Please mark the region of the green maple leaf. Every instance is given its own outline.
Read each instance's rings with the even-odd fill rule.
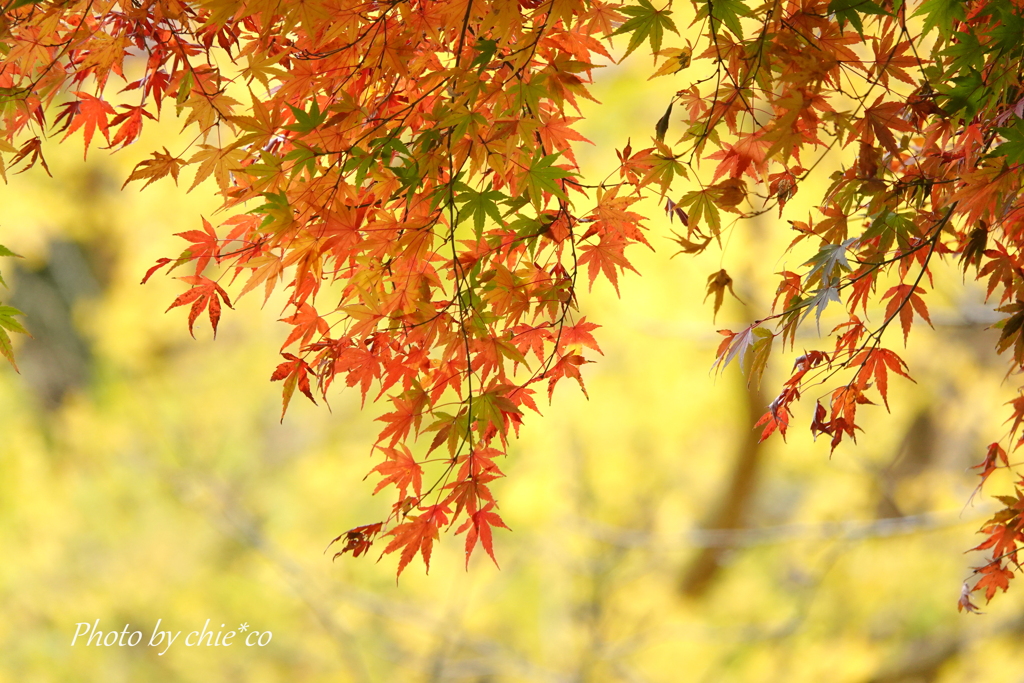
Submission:
[[[484,38],[480,38],[473,47],[477,51],[477,55],[469,67],[477,67],[477,74],[481,74],[492,60],[497,51],[497,40]]]
[[[714,196],[708,189],[691,191],[685,194],[676,205],[689,210],[689,223],[694,226],[698,226],[702,223],[707,225],[712,236],[717,238],[721,231],[721,217],[720,212],[714,201]]]
[[[965,5],[961,0],[924,0],[912,16],[924,15],[922,36],[927,34],[933,28],[937,27],[944,40],[949,38],[953,31],[953,21],[963,20]]]
[[[0,355],[7,359],[17,372],[18,370],[14,357],[12,343],[8,331],[31,336],[18,320],[12,316],[19,315],[25,315],[19,309],[5,305],[0,305]],[[21,257],[1,244],[0,244],[0,257],[4,256]],[[0,284],[6,287],[6,283],[0,275]]]
[[[459,183],[459,193],[454,202],[462,204],[459,213],[460,221],[472,216],[476,235],[478,240],[482,237],[485,220],[489,217],[499,224],[503,224],[503,219],[498,204],[509,199],[506,195],[495,190],[490,190],[479,192],[464,184]]]
[[[635,6],[619,8],[619,11],[632,17],[616,30],[612,35],[632,34],[624,57],[629,55],[646,40],[649,40],[652,51],[656,52],[661,49],[665,28],[677,34],[678,30],[670,16],[671,12],[666,9],[658,10],[647,0],[638,0],[639,4]]]
[[[304,147],[294,149],[284,156],[284,161],[293,160],[295,165],[292,167],[291,176],[293,179],[301,170],[306,169],[310,179],[315,175],[316,167],[316,152],[312,149]]]
[[[535,207],[540,208],[543,202],[543,193],[547,192],[567,202],[568,198],[558,181],[575,175],[568,171],[552,165],[561,154],[555,154],[543,156],[541,152],[537,153],[526,175],[527,192]]]
[[[12,316],[19,315],[24,315],[21,311],[13,307],[5,305],[0,305],[0,354],[9,361],[17,372],[18,368],[14,359],[12,344],[8,331],[28,335],[27,330]]]
[[[296,123],[285,127],[285,129],[301,133],[309,133],[324,123],[327,118],[327,111],[321,112],[318,103],[314,97],[310,107],[310,111],[306,112],[288,103],[286,103],[289,108],[296,119]]]
[[[801,323],[807,318],[812,311],[815,311],[816,323],[819,327],[819,335],[820,333],[820,318],[825,309],[830,302],[842,303],[837,287],[833,286],[828,286],[815,291],[809,298],[802,302],[806,307],[801,319]]]
[[[817,281],[827,285],[832,285],[843,271],[849,272],[851,268],[845,252],[856,242],[858,238],[850,238],[839,244],[831,244],[822,246],[818,253],[803,264],[812,266],[811,270],[806,274],[805,279],[807,284]]]
[[[4,246],[0,244],[0,257],[5,256],[20,257],[19,255],[13,252]],[[3,279],[1,274],[0,276],[0,285],[7,287],[6,283]]]
[[[953,115],[959,115],[966,120],[971,120],[986,104],[993,94],[990,88],[986,87],[982,76],[977,70],[970,68],[967,72],[949,79],[949,83],[938,85],[938,101],[943,110]]]
[[[868,14],[879,15],[890,15],[886,11],[870,0],[831,0],[828,10],[829,14],[834,14],[842,29],[848,21],[863,39],[864,33],[862,15]]]
[[[993,156],[1004,156],[1009,163],[1024,164],[1024,126],[1021,119],[1017,119],[1011,127],[999,129],[999,133],[1006,141],[1001,144],[992,151]]]
[[[707,17],[709,10],[712,20],[712,29],[717,32],[723,23],[737,38],[743,38],[743,34],[740,19],[751,15],[751,10],[740,0],[709,0],[696,16],[698,20]]]
[[[760,386],[761,378],[767,365],[767,362],[771,354],[772,346],[774,339],[776,335],[764,328],[758,327],[753,330],[754,341],[751,347],[751,363],[748,375],[748,385],[752,385],[756,388]]]
[[[7,12],[21,7],[34,4],[38,4],[44,0],[15,0],[1,10],[4,12]]]

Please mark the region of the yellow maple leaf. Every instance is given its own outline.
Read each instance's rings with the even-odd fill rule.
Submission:
[[[683,48],[666,48],[655,53],[657,56],[664,57],[665,61],[662,65],[648,80],[661,76],[674,74],[684,69],[689,66],[692,52],[690,47]]]

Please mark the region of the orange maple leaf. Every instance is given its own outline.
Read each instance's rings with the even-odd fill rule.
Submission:
[[[206,277],[195,275],[179,277],[181,280],[192,285],[190,289],[177,297],[167,310],[192,303],[188,318],[188,322],[190,334],[194,337],[194,323],[198,316],[208,307],[211,324],[215,337],[221,313],[220,297],[230,309],[231,304],[227,294],[220,285]]]

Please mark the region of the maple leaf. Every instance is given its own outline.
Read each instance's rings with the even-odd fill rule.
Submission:
[[[870,0],[831,0],[828,8],[828,12],[835,15],[841,29],[849,22],[863,39],[864,36],[864,25],[861,17],[865,14],[886,15],[886,11]]]
[[[674,103],[673,100],[668,106],[662,117],[656,122],[655,131],[655,138],[657,142],[662,143],[667,132]]]
[[[98,128],[109,144],[108,123],[108,118],[116,114],[115,108],[107,102],[95,96],[79,91],[71,93],[80,99],[62,105],[64,110],[57,115],[54,122],[55,126],[65,119],[65,126],[60,130],[67,130],[63,139],[66,139],[77,130],[81,129],[83,134],[84,146],[83,158],[86,158],[94,133]]]
[[[683,253],[690,254],[695,254],[703,252],[711,243],[713,237],[709,236],[705,237],[702,242],[692,242],[673,231],[673,240],[681,247],[680,251],[675,253],[671,258]],[[676,211],[681,211],[678,207],[674,207]]]
[[[785,312],[789,311],[793,300],[798,298],[802,290],[801,279],[800,275],[791,271],[784,271],[778,274],[782,276],[782,280],[777,288],[775,297],[772,303],[772,312],[779,311]],[[781,298],[781,306],[778,305]]]
[[[202,217],[203,230],[189,230],[175,235],[193,243],[178,257],[177,264],[192,260],[196,261],[195,275],[201,275],[211,259],[217,259],[220,247],[220,242],[216,233],[212,226],[206,219]],[[152,268],[144,280],[149,278],[153,271]]]
[[[762,442],[777,430],[781,435],[785,439],[792,413],[789,405],[800,397],[800,393],[796,386],[786,386],[783,390],[771,403],[767,412],[755,423],[754,428],[764,426],[758,442]]]
[[[384,534],[393,537],[382,553],[387,554],[401,549],[397,572],[398,577],[417,554],[421,555],[428,572],[434,542],[439,539],[439,529],[447,525],[451,511],[446,505],[440,504],[420,508],[420,514],[407,516],[407,521],[393,528]]]
[[[1002,286],[1004,290],[1001,300],[1005,301],[1013,295],[1017,275],[1021,272],[1016,259],[1007,252],[1005,247],[1001,243],[996,245],[996,249],[985,250],[982,254],[990,260],[979,270],[978,278],[989,277],[986,293],[986,301],[991,297],[997,287]]]
[[[982,614],[977,607],[970,599],[971,593],[971,589],[968,583],[965,581],[962,587],[960,598],[957,605],[958,612],[965,610],[969,613]]]
[[[721,231],[721,220],[720,213],[715,201],[715,192],[711,187],[686,193],[677,204],[680,210],[689,207],[688,221],[687,225],[695,228],[702,222],[706,222],[710,230],[711,236],[717,237]]]
[[[178,296],[172,304],[168,307],[167,311],[191,303],[192,305],[189,313],[188,320],[190,334],[194,337],[194,324],[199,315],[208,307],[211,324],[215,337],[221,313],[221,307],[220,298],[230,309],[231,305],[228,295],[214,280],[198,275],[177,278],[193,286],[189,290]]]
[[[806,285],[816,282],[828,285],[834,284],[843,271],[850,271],[851,267],[845,253],[857,242],[856,238],[850,238],[839,244],[826,244],[821,247],[816,255],[803,264],[812,265],[811,269],[804,277]]]
[[[579,266],[588,265],[589,286],[592,287],[599,273],[603,274],[612,284],[617,294],[619,293],[618,282],[618,271],[632,270],[636,272],[624,255],[624,250],[628,243],[625,239],[614,235],[607,234],[602,236],[597,244],[584,244],[579,248],[580,252],[578,262]]]
[[[883,348],[870,348],[862,351],[849,361],[850,366],[861,366],[855,381],[863,388],[867,387],[873,377],[875,385],[883,399],[884,404],[888,411],[889,407],[887,400],[888,382],[888,369],[914,382],[908,373],[908,369],[905,363],[898,355],[891,351]]]
[[[564,201],[569,201],[561,181],[574,175],[571,171],[553,165],[561,154],[555,154],[545,155],[539,152],[526,170],[524,178],[526,194],[538,209],[544,205],[546,194],[552,195]]]
[[[886,319],[891,321],[898,313],[904,334],[904,339],[906,343],[913,320],[914,313],[918,313],[930,326],[931,323],[927,307],[920,295],[926,293],[921,287],[910,285],[899,285],[891,288],[882,296],[882,300],[890,298],[886,311]]]
[[[933,28],[938,28],[941,34],[947,37],[951,35],[956,21],[963,20],[965,5],[959,0],[924,0],[914,12],[914,16],[924,15],[924,22],[922,30],[926,33]]]
[[[558,333],[558,350],[561,354],[572,349],[580,350],[584,347],[590,348],[604,355],[591,333],[601,326],[586,321],[585,315],[575,325],[563,325]]]
[[[771,146],[770,142],[764,139],[762,133],[754,133],[740,139],[735,145],[728,143],[723,143],[723,149],[705,157],[711,159],[721,160],[715,171],[713,181],[717,181],[720,177],[728,172],[730,178],[739,178],[745,173],[751,176],[755,181],[759,179],[759,175],[764,174],[766,153]]]
[[[311,391],[309,376],[314,373],[306,361],[289,353],[281,353],[286,360],[278,365],[271,377],[271,381],[277,381],[284,380],[283,395],[283,405],[281,419],[282,423],[295,389],[298,388],[311,402],[316,403]]]
[[[143,189],[156,180],[170,175],[176,184],[180,168],[186,163],[183,159],[172,156],[165,146],[164,153],[154,151],[152,159],[145,160],[137,164],[123,185],[122,190],[130,181],[147,179]]]
[[[659,52],[664,34],[666,29],[678,34],[674,21],[670,18],[671,12],[666,9],[658,10],[647,0],[638,0],[638,6],[617,7],[619,11],[632,17],[620,26],[612,35],[630,34],[630,39],[623,59],[631,53],[641,45],[645,40],[649,41],[653,52]]]
[[[198,186],[204,180],[212,175],[215,179],[221,191],[227,191],[231,184],[231,174],[242,169],[246,154],[244,150],[235,145],[221,148],[201,143],[199,150],[187,161],[188,165],[199,164],[195,177],[188,191],[190,192]]]
[[[379,481],[373,492],[375,494],[389,485],[393,485],[398,489],[400,498],[405,498],[407,489],[411,487],[417,499],[421,496],[422,477],[423,471],[421,466],[415,461],[410,450],[402,444],[398,449],[394,448],[381,447],[381,451],[387,456],[387,460],[374,467],[371,471],[381,474],[383,478]]]
[[[174,262],[174,260],[170,258],[164,257],[157,260],[157,261],[153,266],[149,268],[139,284],[145,284],[156,271]]]
[[[733,280],[724,269],[722,269],[708,277],[707,282],[707,292],[704,301],[706,302],[708,296],[714,295],[714,316],[716,317],[719,310],[723,302],[726,289],[728,289],[729,293],[741,303],[743,303],[735,293],[732,286]]]
[[[661,76],[674,74],[679,72],[689,66],[692,53],[692,47],[684,48],[666,48],[655,53],[657,56],[664,57],[665,61],[662,65],[648,80]]]
[[[1011,348],[1015,349],[1013,355],[1015,360],[1024,359],[1024,318],[1024,302],[1019,301],[1013,304],[1002,306],[997,309],[999,312],[1011,314],[1006,318],[991,326],[1002,331],[996,346],[997,352],[1002,353]]]
[[[348,346],[334,357],[330,370],[332,374],[346,372],[346,386],[353,387],[359,384],[363,406],[373,381],[381,379],[381,359],[375,354],[364,346],[357,347]],[[306,329],[314,330],[314,334],[320,333],[320,327],[312,327],[320,324],[310,318],[306,318],[312,326]],[[325,383],[324,390],[329,385],[329,381]],[[323,321],[325,327],[327,321]]]
[[[588,397],[579,368],[581,365],[592,362],[577,354],[570,354],[560,357],[558,360],[543,376],[549,380],[548,388],[549,400],[552,400],[554,388],[558,381],[564,377],[570,377],[576,380],[579,384],[584,395]]]
[[[456,530],[456,534],[467,532],[465,544],[466,566],[467,570],[469,560],[478,540],[497,567],[498,565],[493,548],[492,527],[508,528],[498,514],[492,511],[495,503],[489,502],[483,508],[471,514],[467,520]]]
[[[756,389],[760,387],[762,377],[770,357],[774,340],[776,335],[764,328],[759,327],[754,330],[755,341],[752,346],[751,362],[747,374],[748,378],[747,385]]]
[[[301,303],[294,315],[281,319],[281,321],[294,326],[281,348],[283,349],[296,342],[303,346],[307,345],[315,335],[326,335],[329,330],[329,326],[326,320],[319,316],[315,308],[307,303]]]
[[[382,530],[383,523],[375,523],[354,528],[335,538],[328,545],[328,549],[335,543],[344,538],[345,544],[341,551],[334,554],[333,560],[347,552],[352,552],[352,557],[358,557],[368,551],[372,544],[375,536]]]
[[[988,538],[972,550],[980,550],[991,549],[993,561],[1000,561],[1005,558],[1012,562],[1017,563],[1018,543],[1024,542],[1024,534],[1021,529],[1020,513],[1024,510],[1020,490],[1018,489],[1018,497],[1006,496],[997,497],[1007,507],[992,518],[982,527],[981,532],[987,534]]]
[[[990,601],[999,589],[1007,591],[1009,587],[1009,582],[1014,576],[1012,571],[1001,566],[999,562],[994,562],[977,570],[982,576],[973,587],[972,591],[976,591],[984,589],[986,600]]]
[[[715,361],[712,366],[712,371],[722,372],[737,357],[741,367],[745,365],[748,352],[750,352],[751,363],[745,368],[748,378],[748,386],[759,386],[764,371],[771,353],[773,341],[776,335],[765,328],[753,325],[738,333],[734,333],[728,330],[717,331],[725,337],[718,347]]]
[[[21,323],[12,316],[18,315],[25,315],[19,310],[10,306],[0,304],[0,353],[11,365],[18,372],[20,372],[14,358],[12,343],[8,332],[12,332],[31,336]]]
[[[893,155],[898,155],[900,150],[892,131],[903,132],[911,132],[913,128],[910,123],[899,117],[906,105],[899,102],[882,102],[884,95],[880,95],[873,105],[864,111],[864,121],[869,131],[865,140],[870,145],[872,138],[870,133],[874,134],[882,145]]]
[[[572,128],[572,124],[583,119],[576,117],[564,117],[550,116],[537,131],[538,134],[544,142],[548,149],[560,149],[564,155],[574,166],[577,162],[571,144],[574,141],[594,143]]]
[[[520,323],[511,329],[512,341],[518,348],[523,355],[532,352],[540,362],[545,359],[545,344],[554,341],[555,337],[547,326],[534,326]]]
[[[747,193],[746,184],[741,178],[729,178],[711,187],[714,193],[714,203],[721,209],[736,213],[741,213],[735,208],[747,198]]]
[[[156,117],[142,106],[120,105],[125,111],[118,114],[109,122],[108,127],[118,127],[114,137],[108,141],[111,148],[120,145],[124,147],[135,141],[141,132],[144,116],[156,121]]]
[[[988,445],[984,461],[972,467],[972,469],[983,469],[979,475],[981,479],[980,487],[999,466],[1000,460],[1003,467],[1009,468],[1009,458],[1004,448],[998,442],[994,442]]]
[[[33,167],[38,161],[49,176],[51,174],[42,153],[42,142],[40,138],[36,137],[25,143],[16,153],[10,163],[10,168],[24,160],[28,160],[27,165],[17,173],[22,173]]]
[[[508,391],[512,388],[508,385],[491,386],[487,391],[479,393],[473,401],[471,418],[481,423],[484,430],[489,426],[498,431],[504,436],[507,431],[507,423],[514,416],[521,416],[521,412],[507,396]],[[575,377],[583,384],[577,370]],[[555,375],[550,375],[553,382]]]
[[[389,437],[391,446],[406,438],[414,427],[418,425],[422,417],[417,401],[410,397],[392,397],[392,401],[396,408],[396,411],[383,415],[376,419],[389,424],[378,436],[378,443]]]

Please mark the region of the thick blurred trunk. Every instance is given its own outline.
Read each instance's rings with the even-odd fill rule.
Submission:
[[[49,244],[47,263],[31,268],[16,262],[12,278],[13,292],[10,303],[25,313],[24,322],[31,335],[19,350],[18,359],[23,379],[43,408],[49,411],[59,407],[67,395],[88,385],[92,369],[92,354],[89,342],[79,329],[75,320],[75,310],[82,301],[98,295],[102,288],[83,245],[73,241],[58,239]]]
[[[733,467],[729,480],[717,504],[702,526],[710,530],[743,528],[757,487],[758,477],[762,464],[764,450],[759,443],[761,430],[753,427],[764,412],[766,403],[760,390],[752,385],[746,387],[744,405],[738,433],[742,435],[738,445]],[[698,598],[707,591],[719,573],[726,555],[732,549],[725,545],[703,548],[684,571],[680,586],[681,593],[690,598]]]
[[[740,417],[736,432],[739,437],[732,472],[718,500],[701,526],[709,530],[744,528],[748,512],[755,495],[763,459],[764,450],[759,443],[761,430],[753,427],[766,410],[768,404],[759,386],[748,383],[746,374],[739,368],[729,368],[728,372],[743,383],[743,404],[738,412]],[[763,215],[749,220],[749,232],[742,252],[749,255],[743,264],[735,283],[745,307],[745,318],[750,322],[768,312],[768,306],[754,281],[756,274],[754,261],[760,252],[759,246],[765,238],[766,230]],[[705,594],[719,574],[724,560],[733,549],[724,544],[720,546],[703,548],[684,570],[680,584],[680,591],[685,597],[698,598]]]

